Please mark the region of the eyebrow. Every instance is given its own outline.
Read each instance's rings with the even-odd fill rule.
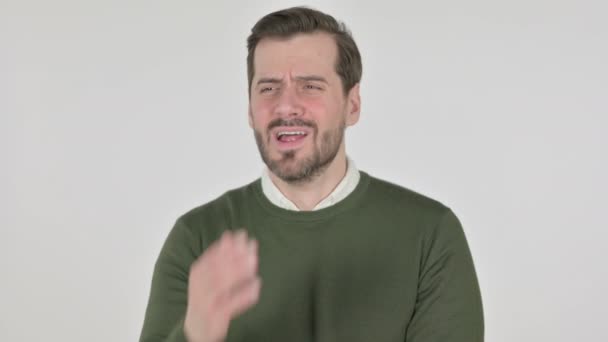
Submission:
[[[326,79],[324,77],[315,75],[311,75],[307,76],[298,76],[297,75],[296,80],[305,81],[313,81],[322,82],[327,84],[328,83]]]
[[[315,75],[309,75],[307,76],[299,76],[295,77],[296,80],[301,81],[311,81],[322,82],[328,84],[328,82],[324,77]],[[266,83],[276,84],[278,83],[282,83],[282,79],[269,77],[270,78],[260,78],[257,82],[256,84],[258,85]]]
[[[257,85],[265,83],[274,83],[272,84],[281,83],[282,81],[282,80],[278,78],[260,78],[256,83]]]

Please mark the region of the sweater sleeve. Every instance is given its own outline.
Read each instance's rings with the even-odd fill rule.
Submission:
[[[165,241],[155,265],[153,273],[150,293],[145,315],[144,322],[139,341],[144,342],[187,342],[183,329],[184,318],[187,306],[187,294],[189,270],[197,255],[195,247],[196,240],[188,226],[179,218]]]
[[[484,326],[482,304],[479,286],[471,254],[460,222],[450,209],[446,209],[438,224],[432,229],[428,231],[422,242],[422,255],[417,298],[414,312],[406,333],[406,342],[484,342]]]

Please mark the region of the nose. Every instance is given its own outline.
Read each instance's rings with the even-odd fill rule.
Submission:
[[[275,109],[275,115],[282,117],[297,117],[301,116],[304,112],[304,108],[299,97],[294,85],[292,84],[288,84],[283,87],[278,95],[276,104]]]

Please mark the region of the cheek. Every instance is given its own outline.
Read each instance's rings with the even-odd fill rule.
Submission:
[[[268,109],[270,106],[268,102],[269,101],[265,101],[262,99],[252,99],[251,102],[251,107],[254,113],[259,112],[261,112]]]
[[[304,120],[311,120],[315,122],[319,125],[320,129],[323,125],[323,124],[330,120],[333,115],[334,109],[331,102],[327,98],[319,97],[311,97],[309,98],[304,98],[301,102],[303,108],[305,112],[303,116]]]
[[[265,123],[267,123],[270,117],[269,112],[268,105],[258,102],[254,103],[251,103],[250,119],[253,124],[253,127],[256,128],[263,127]]]
[[[325,99],[324,101],[320,101],[316,102],[310,104],[309,108],[314,115],[314,119],[318,124],[320,128],[323,127],[326,129],[335,126],[339,124],[343,121],[344,117],[344,104],[337,101],[333,101]]]
[[[309,112],[316,114],[323,114],[328,111],[329,107],[329,105],[326,100],[327,99],[319,98],[310,98],[303,101],[304,106],[308,109]]]

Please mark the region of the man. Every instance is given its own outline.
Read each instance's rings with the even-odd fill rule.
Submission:
[[[150,296],[140,342],[173,341],[209,342],[226,341],[351,341],[472,342],[483,341],[483,323],[481,299],[471,256],[460,223],[450,209],[431,199],[358,170],[345,153],[344,130],[358,121],[360,108],[359,83],[361,76],[361,58],[355,43],[345,27],[329,15],[308,8],[292,8],[266,15],[253,28],[248,40],[249,122],[263,160],[268,168],[259,179],[192,210],[179,218],[166,240],[155,266]]]

